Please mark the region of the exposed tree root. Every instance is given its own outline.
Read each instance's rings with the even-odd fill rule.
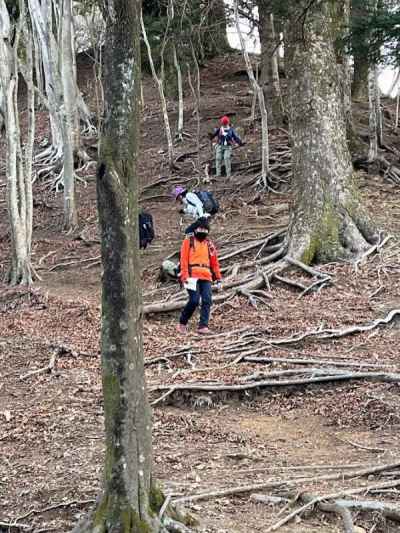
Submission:
[[[303,499],[307,502],[303,506],[295,510],[288,515],[277,522],[265,531],[269,533],[277,530],[297,516],[298,516],[315,505],[318,505],[326,500],[335,500],[334,506],[336,504],[336,500],[343,497],[362,493],[367,493],[372,490],[383,489],[390,487],[395,487],[400,485],[400,480],[384,482],[373,485],[369,485],[366,487],[357,487],[359,488],[345,490],[329,494],[318,496],[308,495]],[[329,507],[324,509],[326,510],[332,511],[332,507]],[[350,522],[347,520],[347,526],[350,527]],[[342,505],[341,507],[345,509],[349,508]],[[395,516],[399,516],[398,512],[393,515]],[[351,531],[351,529],[346,531]]]
[[[316,369],[304,370],[291,370],[257,376],[261,376],[265,379],[254,379],[255,375],[247,377],[252,380],[245,383],[227,384],[221,382],[217,383],[214,382],[210,383],[198,382],[180,383],[173,385],[160,385],[154,386],[149,390],[154,391],[167,391],[168,393],[164,398],[178,391],[211,392],[217,393],[227,391],[247,391],[254,389],[281,387],[304,386],[340,381],[362,380],[392,383],[400,383],[400,374],[396,373],[372,372],[349,372],[345,373],[331,369]],[[308,374],[316,377],[290,379],[269,379],[278,377],[278,374],[283,375],[286,374]]]
[[[270,479],[264,482],[254,484],[237,486],[230,486],[229,488],[213,490],[187,496],[180,497],[173,499],[174,503],[181,503],[197,501],[248,493],[254,491],[275,488],[287,488],[294,487],[301,483],[313,483],[338,480],[352,479],[356,477],[362,477],[376,474],[387,471],[397,470],[400,466],[400,462],[394,462],[396,463],[373,466],[358,470],[354,470],[312,477],[303,477],[292,479],[281,478],[273,480]],[[400,486],[400,480],[395,480],[356,489],[358,493],[362,493],[368,489],[368,491],[392,487],[396,486]],[[347,495],[341,492],[337,498]],[[351,493],[356,495],[356,491]]]

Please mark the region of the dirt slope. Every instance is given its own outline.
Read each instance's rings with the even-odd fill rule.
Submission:
[[[34,263],[40,279],[31,290],[0,288],[0,522],[18,521],[29,531],[68,532],[79,517],[89,509],[101,483],[103,418],[99,361],[99,290],[100,274],[94,177],[88,175],[86,185],[78,185],[80,229],[72,236],[61,233],[62,198],[39,183],[35,185],[34,241]],[[260,390],[256,393],[172,394],[154,407],[154,472],[168,493],[182,495],[261,482],[277,476],[283,479],[326,473],[326,469],[291,469],[300,466],[391,463],[399,459],[398,385],[358,381],[315,386]],[[254,307],[239,297],[213,309],[212,326],[216,333],[237,332],[208,340],[198,339],[192,330],[186,339],[176,335],[177,314],[145,317],[144,331],[146,359],[173,355],[184,346],[191,347],[184,354],[147,367],[148,387],[199,381],[237,383],[255,372],[287,369],[289,365],[277,363],[264,367],[246,362],[233,364],[229,352],[235,345],[252,346],[255,338],[243,336],[239,330],[263,331],[264,355],[277,358],[350,359],[357,364],[385,364],[390,372],[398,371],[399,328],[396,322],[369,332],[328,342],[313,340],[295,345],[271,346],[267,340],[321,327],[339,328],[383,316],[400,303],[398,191],[380,177],[360,176],[364,198],[383,228],[394,236],[382,253],[356,271],[353,265],[333,264],[323,266],[335,283],[299,299],[299,292],[281,283],[272,284],[269,305]],[[206,136],[220,115],[229,111],[248,144],[233,154],[238,171],[230,182],[225,177],[209,185],[221,200],[222,211],[212,229],[218,246],[260,236],[286,225],[289,197],[285,194],[257,199],[254,187],[240,187],[254,175],[245,171],[258,156],[259,132],[248,125],[251,101],[245,77],[234,74],[242,67],[238,55],[215,60],[202,71],[202,163],[212,158],[212,151]],[[160,286],[156,278],[160,260],[178,248],[182,230],[167,184],[145,190],[142,203],[155,217],[157,240],[143,255],[143,282],[146,301],[170,297],[176,288]],[[275,521],[279,508],[253,503],[247,493],[237,497],[228,496],[193,503],[189,507],[201,520],[198,531],[235,533],[262,532]],[[143,187],[168,174],[157,96],[150,80],[146,80],[139,179]],[[283,527],[280,532],[323,533],[341,531],[340,523],[334,516],[315,511]],[[4,162],[0,160],[0,275],[4,275],[8,265],[8,230],[6,214]],[[368,532],[375,522],[375,533],[398,532],[398,525],[370,515],[355,515],[355,523]],[[304,487],[322,494],[343,487],[358,486],[366,480],[309,484]],[[189,157],[180,162],[177,174],[181,180],[198,176]],[[189,97],[185,108],[186,132],[194,137],[196,126]],[[56,350],[57,358],[54,372],[28,376],[28,372],[45,367]],[[177,155],[194,151],[193,139],[177,147]],[[90,83],[90,67],[81,64],[82,87]],[[38,136],[45,135],[47,126],[44,114],[38,119]],[[278,143],[284,142],[286,132],[274,132]],[[386,500],[398,500],[398,492],[385,494]],[[150,398],[155,402],[162,394],[153,390]],[[170,103],[173,122],[177,112]],[[301,274],[292,278],[305,281]]]

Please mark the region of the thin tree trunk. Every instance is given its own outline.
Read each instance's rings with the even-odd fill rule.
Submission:
[[[269,164],[269,151],[268,128],[268,119],[263,90],[262,89],[254,77],[253,69],[245,44],[241,31],[239,23],[238,8],[238,1],[234,0],[234,5],[235,23],[241,46],[242,52],[244,58],[248,76],[253,89],[253,90],[257,95],[261,117],[262,142],[261,149],[262,155],[261,153],[262,168],[260,182],[265,189],[268,185],[268,177],[270,173]]]
[[[377,70],[374,64],[369,68],[368,79],[368,90],[369,112],[369,143],[368,162],[372,163],[376,161],[378,157],[378,123],[379,119],[377,111],[378,110],[377,93]]]
[[[19,3],[20,15],[16,29],[12,28],[5,0],[0,0],[0,55],[2,59],[0,63],[0,75],[2,87],[7,87],[4,105],[7,150],[7,196],[11,235],[11,265],[9,273],[9,283],[14,284],[28,284],[32,283],[31,262],[32,211],[32,186],[31,182],[32,156],[34,137],[34,96],[31,83],[27,90],[28,124],[28,135],[24,155],[21,146],[21,135],[19,123],[18,100],[18,51],[20,43],[21,32],[24,28],[24,38],[27,76],[32,79],[33,60],[32,55],[32,42],[24,16],[25,10],[22,2]]]
[[[62,5],[61,34],[61,58],[60,63],[64,105],[62,135],[63,133],[63,173],[64,195],[64,230],[71,230],[77,226],[78,220],[75,199],[74,149],[79,148],[79,126],[77,134],[77,101],[76,86],[74,74],[73,59],[74,51],[72,47],[72,4],[71,0],[63,0]]]
[[[183,141],[184,121],[184,105],[183,92],[182,73],[179,61],[178,60],[176,48],[175,44],[173,42],[172,46],[173,50],[173,56],[174,64],[176,72],[177,80],[178,104],[178,113],[177,132],[176,136],[179,141]]]
[[[335,53],[334,40],[342,24],[340,9],[337,14],[328,3],[310,6],[306,0],[300,0],[291,13],[286,38],[287,49],[286,60],[290,114],[294,184],[294,203],[287,238],[288,254],[301,259],[304,263],[309,264],[315,259],[322,261],[351,257],[361,252],[371,243],[376,242],[378,235],[376,228],[361,203],[346,139],[346,130]],[[299,16],[306,8],[307,12],[306,20]]]
[[[147,49],[150,66],[153,78],[156,84],[159,93],[162,113],[167,140],[169,165],[171,169],[174,167],[173,159],[174,155],[173,143],[169,119],[167,108],[167,104],[165,96],[162,77],[159,77],[156,72],[152,55],[150,44],[148,40],[147,35],[142,15],[140,20],[141,24],[141,28],[144,41]]]
[[[107,25],[104,59],[105,116],[101,133],[97,184],[99,220],[102,238],[102,324],[101,341],[106,447],[104,474],[104,488],[92,517],[75,530],[95,533],[118,532],[158,532],[160,528],[157,512],[156,495],[151,479],[152,457],[150,408],[147,397],[144,373],[142,336],[141,285],[138,244],[138,205],[139,183],[137,172],[137,162],[139,146],[140,98],[140,0],[105,0],[102,6]]]
[[[278,41],[276,37],[271,2],[267,2],[259,0],[257,3],[259,16],[259,31],[261,47],[261,83],[267,108],[268,116],[268,122],[270,126],[280,126],[283,124],[284,116],[283,104],[280,85],[278,66]]]
[[[190,68],[189,63],[187,67],[188,71],[188,79],[192,92],[194,100],[196,117],[196,147],[197,155],[196,159],[197,163],[197,168],[200,172],[200,143],[201,121],[200,111],[201,101],[201,78],[199,65],[194,45],[191,39],[190,44],[192,57],[196,75],[196,85],[194,86],[191,81]]]
[[[338,9],[338,14],[343,21],[338,28],[339,35],[335,44],[337,63],[341,93],[341,97],[343,108],[343,114],[346,125],[346,132],[349,149],[352,155],[364,156],[364,145],[356,131],[353,121],[352,102],[352,86],[350,65],[348,56],[343,46],[343,43],[347,36],[350,24],[350,0],[342,0]]]
[[[352,99],[359,101],[368,101],[368,82],[369,60],[369,43],[367,30],[361,31],[357,31],[361,23],[366,20],[369,15],[369,9],[368,4],[370,0],[351,0],[351,26],[353,33],[352,41],[353,57],[353,66]]]

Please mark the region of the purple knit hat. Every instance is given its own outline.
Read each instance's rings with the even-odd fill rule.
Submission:
[[[180,186],[176,186],[174,190],[173,191],[173,195],[175,199],[176,200],[177,200],[179,196],[180,196],[187,191],[186,190],[184,187]]]

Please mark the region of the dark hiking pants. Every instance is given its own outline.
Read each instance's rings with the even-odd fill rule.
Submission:
[[[181,324],[186,325],[189,321],[201,300],[200,316],[199,327],[207,327],[209,320],[212,301],[212,285],[210,281],[202,280],[197,280],[197,291],[188,290],[189,300],[186,305],[181,314],[180,321]]]

